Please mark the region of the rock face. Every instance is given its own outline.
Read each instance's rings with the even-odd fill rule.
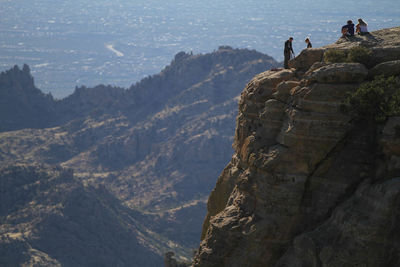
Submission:
[[[336,44],[318,49],[307,50],[290,63],[296,68],[277,71],[267,71],[256,76],[246,87],[241,96],[234,143],[235,153],[219,178],[208,200],[208,212],[203,226],[202,241],[194,261],[194,266],[394,266],[400,265],[398,234],[400,219],[398,209],[400,194],[399,134],[400,120],[394,117],[389,119],[383,129],[363,122],[354,122],[350,115],[341,112],[341,105],[347,94],[356,90],[363,81],[371,78],[371,72],[361,63],[321,63],[325,49],[347,49],[352,46],[362,45],[379,52],[373,57],[374,65],[400,59],[392,53],[400,48],[400,27],[376,32],[367,37],[358,37],[354,40],[342,40]]]

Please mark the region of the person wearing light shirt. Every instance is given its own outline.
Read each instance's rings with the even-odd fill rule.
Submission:
[[[356,26],[356,33],[357,33],[361,35],[368,33],[367,24],[368,23],[365,23],[361,18],[359,19],[358,20],[358,24]]]

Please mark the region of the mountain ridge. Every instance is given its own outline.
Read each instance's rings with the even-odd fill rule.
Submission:
[[[192,258],[192,248],[196,247],[200,234],[201,219],[205,212],[205,199],[215,181],[216,176],[232,153],[232,144],[237,103],[241,89],[256,73],[280,65],[270,57],[254,51],[221,47],[212,53],[201,55],[178,53],[172,62],[160,74],[151,76],[127,89],[101,85],[92,88],[78,87],[72,95],[60,100],[54,100],[50,95],[51,116],[42,116],[44,127],[26,128],[31,120],[29,111],[19,118],[8,112],[0,114],[0,127],[5,119],[13,118],[16,123],[3,129],[0,135],[0,167],[20,164],[31,166],[53,165],[72,170],[74,178],[89,188],[102,186],[120,205],[137,215],[134,227],[141,229],[136,236],[145,252],[153,251],[159,259],[166,251],[174,251],[178,258],[186,260]],[[33,81],[28,71],[14,67],[13,71]],[[10,96],[7,103],[16,103]],[[34,223],[27,218],[26,224]],[[0,84],[0,88],[5,88],[6,84]],[[106,203],[104,211],[110,206]]]
[[[19,107],[29,106],[27,98],[33,103],[40,102],[34,107],[30,107],[32,111],[38,110],[44,114],[33,114],[43,119],[42,123],[34,122],[41,128],[55,126],[78,117],[82,117],[91,113],[107,114],[121,112],[126,115],[139,107],[151,105],[155,109],[165,98],[165,93],[169,97],[203,80],[213,79],[207,75],[218,75],[218,68],[225,71],[234,66],[240,68],[244,71],[250,71],[257,64],[265,64],[265,68],[279,66],[277,62],[270,57],[255,51],[244,49],[234,49],[228,46],[222,46],[212,53],[195,55],[182,52],[178,53],[169,65],[164,68],[159,74],[148,76],[127,89],[113,86],[99,85],[89,89],[85,86],[76,87],[73,93],[57,101],[49,94],[45,94],[36,88],[28,66],[24,65],[22,69],[17,66],[1,74],[1,91],[4,104],[16,101],[21,98],[26,100]],[[28,128],[22,125],[6,128],[10,116],[7,112],[12,105],[4,107],[3,116],[8,115],[8,117],[0,117],[1,124],[4,131]],[[139,119],[146,114],[141,113],[135,116],[130,114],[131,119]],[[25,123],[32,120],[28,111],[24,113],[27,118]],[[23,118],[13,118],[13,121],[18,121]],[[34,123],[26,124],[31,127]],[[185,71],[185,76],[180,75]],[[14,90],[8,90],[14,86]],[[173,78],[178,76],[182,79]]]

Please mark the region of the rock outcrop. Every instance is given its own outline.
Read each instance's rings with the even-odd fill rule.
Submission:
[[[53,97],[50,95],[46,95],[34,86],[34,81],[28,66],[25,64],[21,70],[16,66],[8,71],[0,73],[0,132],[24,128],[40,128],[48,126],[52,122],[54,121],[54,113],[55,105]]]
[[[400,219],[398,209],[400,194],[399,134],[400,118],[391,117],[383,128],[363,122],[355,122],[349,114],[343,113],[341,106],[348,93],[354,92],[361,83],[375,74],[385,74],[385,67],[395,65],[400,58],[400,27],[375,32],[349,40],[344,39],[326,47],[306,50],[290,63],[293,68],[288,70],[268,71],[257,75],[245,88],[240,99],[234,146],[235,152],[230,163],[226,166],[208,200],[208,212],[203,226],[202,241],[194,261],[194,266],[395,266],[400,264],[398,235]],[[327,49],[346,49],[361,45],[373,51],[369,67],[359,63],[331,63],[321,62]]]

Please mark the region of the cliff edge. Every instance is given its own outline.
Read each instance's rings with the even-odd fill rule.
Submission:
[[[400,140],[399,135],[400,117],[391,116],[382,124],[373,124],[355,120],[351,114],[343,112],[341,107],[349,93],[354,93],[363,82],[372,80],[377,75],[400,76],[400,27],[373,32],[368,35],[345,39],[324,47],[304,50],[298,57],[290,62],[291,69],[263,72],[252,79],[243,91],[240,99],[234,143],[235,154],[220,176],[208,200],[208,212],[203,226],[202,241],[194,260],[195,266],[400,266],[400,214],[398,209],[400,202]],[[367,61],[330,63],[326,61],[328,51],[338,51],[345,54],[356,46],[366,48],[370,53]]]

